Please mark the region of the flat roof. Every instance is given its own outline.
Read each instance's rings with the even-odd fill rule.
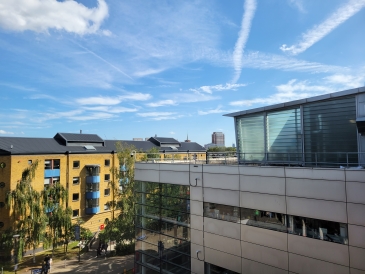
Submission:
[[[283,103],[256,108],[237,112],[222,115],[225,116],[230,117],[234,117],[246,115],[256,113],[275,110],[304,104],[319,101],[326,100],[334,98],[342,97],[350,95],[356,95],[361,93],[365,93],[365,86],[363,87],[362,87],[331,93],[321,95],[307,98],[298,100],[291,101]]]

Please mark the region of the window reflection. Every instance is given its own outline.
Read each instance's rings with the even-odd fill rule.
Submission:
[[[266,211],[251,209],[241,208],[241,223],[244,224],[257,227],[278,231],[285,232],[287,231],[286,226],[286,215],[284,214],[277,213]]]
[[[204,206],[204,217],[208,217],[232,222],[239,222],[240,218],[239,208],[237,207],[223,205],[212,203],[206,203],[205,201]]]

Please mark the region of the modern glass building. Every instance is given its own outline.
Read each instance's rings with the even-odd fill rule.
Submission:
[[[137,230],[136,239],[136,273],[188,273],[203,274],[268,273],[272,274],[315,273],[337,273],[356,274],[365,273],[365,164],[363,155],[365,151],[364,127],[365,115],[365,88],[351,90],[228,115],[234,117],[239,151],[237,163],[232,165],[198,163],[136,163],[135,175],[137,185],[136,194],[139,200],[136,213]]]

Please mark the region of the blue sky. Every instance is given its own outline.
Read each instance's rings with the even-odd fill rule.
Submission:
[[[58,132],[70,132],[97,133],[101,138],[131,140],[134,136],[143,138],[152,136],[171,137],[183,141],[186,137],[203,145],[210,143],[213,130],[225,132],[227,147],[235,142],[233,119],[221,115],[228,113],[357,87],[365,85],[365,0],[246,0],[242,1],[200,0],[187,1],[97,0],[61,1],[51,0],[0,0],[0,136],[41,137],[52,137]]]

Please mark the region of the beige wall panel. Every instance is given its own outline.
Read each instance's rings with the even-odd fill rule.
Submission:
[[[346,202],[345,181],[334,181],[320,180],[304,179],[306,178],[299,179],[291,178],[287,178],[286,183],[286,195],[291,196],[309,198],[327,200]]]
[[[203,201],[203,189],[200,187],[190,187],[190,199],[192,200]]]
[[[199,201],[195,201],[191,200],[190,203],[190,214],[194,215],[203,216],[203,202]]]
[[[348,223],[351,224],[365,226],[365,205],[360,204],[356,204],[348,203],[347,205],[348,219]]]
[[[282,251],[275,249],[262,246],[242,241],[241,240],[242,257],[247,259],[266,264],[270,266],[276,267],[278,268],[288,270],[288,256],[287,252]]]
[[[365,194],[364,196],[365,190],[365,183],[353,182],[351,182],[347,181],[346,185],[347,189],[346,194],[347,192],[347,202],[352,203],[358,203],[365,204]]]
[[[151,182],[159,182],[159,171],[155,170],[136,170],[135,173],[135,180]]]
[[[288,234],[288,251],[292,253],[309,257],[346,266],[349,266],[349,261],[348,246],[340,244],[328,242],[301,236]]]
[[[287,197],[286,201],[287,203],[287,214],[297,216],[308,217],[323,220],[334,221],[343,223],[347,223],[346,208],[346,203],[340,202],[328,201],[312,199],[301,198],[293,197]]]
[[[229,270],[234,271],[240,273],[241,269],[241,257],[236,256],[219,251],[215,250],[205,247],[205,261],[211,264],[220,266]],[[199,273],[202,274],[204,273]]]
[[[205,250],[203,246],[202,245],[194,244],[196,243],[191,243],[191,258],[197,259],[198,261],[198,256],[200,260],[204,260],[205,256]],[[200,251],[199,254],[197,257],[197,252]]]
[[[191,228],[203,231],[203,217],[201,216],[191,215],[191,221],[190,226]]]
[[[227,174],[238,175],[239,173],[239,168],[238,166],[220,165],[204,165],[203,168],[204,174],[206,173],[210,173]]]
[[[243,166],[239,166],[239,170],[241,175],[261,176],[274,177],[285,177],[284,168],[285,167],[255,167]]]
[[[251,192],[263,193],[281,195],[285,195],[285,178],[279,177],[271,177],[253,176],[241,175],[240,178],[240,191]]]
[[[328,274],[326,273],[335,274],[349,274],[349,268],[344,266],[310,258],[290,253],[289,254],[289,270],[295,273],[302,274]]]
[[[365,274],[365,270],[361,270],[352,268],[350,268],[350,274]]]
[[[350,267],[362,270],[365,270],[365,249],[349,246],[350,254]]]
[[[206,173],[205,171],[204,176],[204,187],[234,190],[239,190],[239,175],[222,174]]]
[[[280,213],[286,213],[285,198],[284,196],[274,195],[264,194],[245,192],[241,192],[240,195],[240,206],[246,208],[264,210],[269,210],[273,212]]]
[[[316,168],[295,168],[287,167],[285,168],[286,172],[286,177],[289,178],[297,178],[316,179],[320,180],[339,181],[344,181],[345,179],[345,171],[343,170],[338,169]]]
[[[239,206],[239,191],[224,190],[208,188],[204,188],[204,201],[206,202],[210,202],[219,204],[235,206]]]
[[[192,243],[203,246],[204,244],[203,245],[204,232],[200,230],[192,229],[190,229],[190,233],[191,243]]]
[[[188,172],[189,170],[189,165],[185,164],[176,164],[162,163],[160,164],[159,165],[159,170],[162,171],[173,171],[184,172]]]
[[[190,177],[190,181],[189,182],[192,187],[202,187],[203,183],[203,177],[201,171],[200,173],[196,172],[190,172],[189,177]]]
[[[361,226],[358,226],[349,224],[348,226],[349,244],[349,245],[358,247],[363,248],[365,248],[365,227]]]
[[[255,244],[261,245],[285,251],[287,251],[287,233],[284,233],[266,229],[259,228],[251,226],[245,225],[241,225],[241,240]]]
[[[242,269],[241,273],[254,274],[286,274],[289,273],[285,270],[277,268],[267,265],[257,262],[243,258],[242,259]]]
[[[161,184],[162,183],[174,184],[185,185],[189,185],[189,173],[187,172],[166,171],[160,171],[159,176]]]
[[[217,250],[237,256],[241,256],[241,252],[240,241],[238,240],[206,232],[204,234],[204,243],[206,247]]]
[[[218,220],[211,218],[204,218],[204,231],[207,232],[223,236],[240,240],[240,226],[242,226],[238,223],[229,222],[220,220]]]
[[[363,182],[365,182],[365,170],[348,170],[348,169],[344,172],[346,172],[346,181]]]
[[[201,274],[204,273],[204,262],[196,259],[195,258],[191,258],[191,273],[197,274]]]

